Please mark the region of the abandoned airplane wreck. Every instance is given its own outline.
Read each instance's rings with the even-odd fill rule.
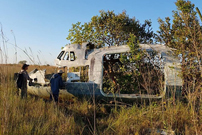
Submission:
[[[55,61],[55,65],[60,68],[65,68],[67,71],[65,84],[65,88],[60,89],[60,98],[68,98],[69,96],[82,97],[87,97],[89,98],[94,96],[97,99],[107,99],[116,97],[116,98],[133,100],[140,99],[160,99],[165,96],[168,92],[170,87],[180,88],[182,85],[182,81],[179,76],[180,68],[180,62],[179,58],[175,58],[172,54],[172,50],[164,45],[156,45],[140,44],[140,48],[149,54],[152,52],[156,52],[155,56],[149,61],[147,56],[141,63],[148,63],[153,66],[155,70],[155,74],[151,74],[151,70],[142,70],[144,77],[142,77],[136,87],[136,83],[138,79],[132,80],[134,77],[128,78],[129,75],[124,77],[121,75],[129,74],[129,72],[133,72],[138,69],[134,69],[134,63],[127,64],[126,67],[129,70],[121,71],[121,67],[124,65],[120,62],[121,55],[126,55],[126,59],[129,58],[130,53],[130,49],[127,45],[106,47],[102,48],[96,49],[93,44],[87,43],[80,44],[74,44],[68,45],[62,49]],[[30,77],[34,79],[36,85],[32,86],[28,86],[28,91],[29,93],[43,97],[49,97],[50,89],[49,81],[45,78],[45,70],[35,70],[29,73]],[[153,86],[150,86],[155,78],[155,76],[162,76],[161,82],[157,83],[153,83]],[[126,86],[122,85],[125,79],[131,80],[131,82]],[[131,93],[126,91],[122,92],[125,88],[131,89]],[[142,64],[142,67],[146,67],[147,64]],[[71,70],[72,67],[75,70]],[[159,67],[157,69],[154,67]],[[110,86],[110,84],[114,86]],[[124,88],[120,87],[124,86]]]

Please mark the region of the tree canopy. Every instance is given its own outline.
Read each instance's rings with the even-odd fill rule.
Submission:
[[[181,64],[182,73],[183,85],[183,89],[186,89],[186,91],[197,91],[200,85],[201,85],[202,77],[202,67],[201,63],[202,57],[202,32],[200,23],[195,10],[195,5],[193,4],[189,1],[181,0],[177,0],[177,2],[175,3],[177,7],[177,11],[173,11],[173,22],[171,23],[169,17],[166,17],[164,22],[162,19],[159,19],[160,29],[158,32],[158,41],[164,43],[168,46],[175,49],[175,54],[177,55],[181,54],[181,58],[182,66]]]
[[[25,60],[21,60],[23,61],[19,61],[18,64],[26,64],[28,62]]]
[[[76,24],[72,24],[72,28],[69,30],[69,34],[67,38],[67,40],[71,40],[71,43],[76,43],[89,42],[93,43],[97,46],[102,47],[108,45],[106,46],[120,45],[127,44],[129,38],[131,34],[135,35],[138,39],[140,43],[145,43],[152,42],[153,32],[151,26],[151,21],[147,20],[142,24],[140,24],[140,22],[134,18],[129,18],[125,11],[119,14],[115,14],[114,11],[110,11],[104,12],[106,11],[100,11],[100,15],[94,16],[90,19],[92,20],[86,23],[82,24],[80,23],[82,22],[77,22]]]

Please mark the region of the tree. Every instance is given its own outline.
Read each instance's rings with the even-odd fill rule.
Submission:
[[[202,16],[200,10],[199,11],[198,7],[196,7],[196,10],[202,22]]]
[[[119,14],[115,14],[114,11],[110,11],[104,12],[106,11],[100,11],[100,15],[98,16],[94,16],[92,17],[90,22],[82,24],[81,26],[81,22],[75,23],[77,24],[72,24],[72,28],[69,30],[69,34],[67,38],[67,40],[71,40],[71,43],[76,43],[89,42],[93,43],[97,46],[102,47],[108,45],[106,46],[120,45],[127,44],[130,34],[134,34],[138,39],[141,43],[147,43],[152,42],[153,32],[151,28],[151,21],[147,20],[145,20],[144,24],[142,24],[134,18],[129,18],[125,11]]]
[[[164,43],[168,46],[175,49],[175,52],[176,56],[180,54],[182,57],[181,56],[181,61],[182,65],[181,66],[183,83],[183,87],[185,94],[200,91],[202,78],[202,67],[201,63],[202,57],[202,34],[201,27],[199,21],[197,17],[197,13],[194,9],[194,4],[193,4],[189,1],[181,0],[177,0],[177,2],[175,3],[177,7],[177,11],[173,11],[173,21],[172,25],[170,22],[170,18],[168,17],[167,16],[164,22],[162,19],[159,19],[160,29],[158,32],[158,41]]]
[[[21,60],[23,61],[19,61],[18,64],[26,64],[28,62],[25,60]]]
[[[119,54],[113,54],[105,55],[103,59],[103,88],[104,92],[108,93],[109,92],[116,93],[147,94],[152,94],[157,95],[161,94],[164,85],[163,84],[163,79],[164,75],[160,69],[161,68],[153,63],[154,59],[157,54],[157,52],[148,52],[144,50],[140,49],[139,42],[135,36],[136,35],[130,34],[130,37],[127,44],[130,48],[130,52],[127,52]]]
[[[77,43],[81,44],[83,42],[90,42],[94,44],[98,47],[120,45],[128,44],[131,50],[131,53],[121,54],[115,54],[105,55],[104,60],[104,67],[103,88],[105,92],[110,92],[115,93],[120,92],[125,93],[141,93],[140,88],[146,89],[147,93],[153,93],[159,94],[159,92],[154,92],[156,88],[159,89],[157,83],[149,83],[155,85],[155,87],[146,84],[152,80],[156,80],[163,76],[159,74],[159,77],[148,80],[144,80],[150,75],[157,76],[157,69],[154,73],[151,63],[145,63],[145,65],[142,65],[146,54],[139,50],[139,43],[149,43],[153,42],[152,39],[154,35],[151,26],[151,22],[147,20],[142,24],[134,18],[129,18],[125,11],[120,14],[116,14],[112,11],[100,11],[100,16],[92,16],[91,21],[82,25],[80,22],[73,24],[71,29],[69,30],[69,34],[67,38],[69,40],[73,43]],[[129,59],[128,55],[132,58]],[[115,57],[121,57],[117,59]],[[149,67],[151,69],[145,69]],[[126,68],[131,67],[128,69]]]

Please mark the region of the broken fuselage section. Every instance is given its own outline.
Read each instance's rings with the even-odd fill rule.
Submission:
[[[125,55],[131,51],[128,45],[106,47],[98,49],[95,49],[94,45],[90,43],[85,43],[81,44],[73,44],[65,46],[60,53],[55,61],[56,67],[65,67],[67,70],[67,78],[65,82],[65,88],[62,90],[65,95],[71,94],[77,97],[93,97],[93,96],[97,99],[103,99],[114,98],[114,97],[122,99],[159,99],[165,96],[167,90],[169,86],[174,87],[181,87],[182,81],[179,76],[180,68],[180,61],[173,56],[171,49],[163,45],[156,45],[140,44],[140,48],[149,54],[151,52],[157,52],[157,55],[153,59],[149,61],[145,59],[143,62],[150,63],[152,60],[152,65],[156,66],[163,76],[158,92],[149,92],[153,90],[148,84],[153,81],[147,81],[147,78],[143,78],[141,81],[146,83],[144,84],[140,82],[141,87],[135,87],[133,82],[136,82],[132,80],[130,86],[125,86],[131,89],[134,89],[134,93],[120,92],[120,87],[125,84],[117,83],[120,79],[125,80],[121,76],[117,77],[116,74],[126,74],[122,71],[120,71],[122,65],[120,59],[121,55]],[[134,72],[133,65],[134,63],[127,65],[130,69],[126,71],[128,75],[130,72]],[[112,82],[108,84],[113,84],[115,88],[109,88],[106,82]],[[50,86],[46,90],[48,93],[50,90]],[[35,73],[29,74],[33,76],[37,73]],[[46,85],[42,88],[40,85],[41,89],[45,89]],[[47,84],[44,82],[39,82],[45,84]],[[141,65],[145,67],[145,64]],[[74,67],[74,70],[70,69]],[[145,88],[147,90],[141,90]],[[150,74],[153,75],[158,75],[156,74]],[[146,75],[151,73],[146,73]]]

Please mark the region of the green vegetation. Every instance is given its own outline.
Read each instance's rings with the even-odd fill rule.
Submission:
[[[66,40],[70,40],[72,44],[73,43],[77,43],[90,42],[94,44],[98,47],[108,46],[121,45],[127,44],[130,34],[134,34],[138,39],[141,43],[145,43],[152,42],[152,37],[154,36],[153,32],[151,28],[151,21],[147,20],[142,24],[140,24],[140,22],[134,18],[129,18],[125,11],[119,14],[116,14],[112,11],[100,11],[100,15],[98,16],[94,16],[92,17],[90,22],[81,25],[81,22],[77,22],[76,24],[72,24],[72,28],[69,30],[69,34]]]
[[[61,101],[58,106],[51,102],[46,102],[40,98],[30,96],[26,99],[20,99],[15,92],[14,73],[20,71],[20,65],[0,65],[0,134],[4,135],[11,134],[38,134],[42,135],[51,134],[58,134],[62,135],[71,134],[134,134],[138,135],[153,134],[160,134],[160,130],[176,134],[202,134],[202,95],[201,91],[202,87],[202,71],[201,67],[202,53],[202,33],[200,24],[194,6],[190,1],[178,0],[176,4],[178,10],[174,12],[172,25],[169,18],[166,18],[165,21],[159,19],[160,27],[157,37],[158,41],[164,43],[168,46],[174,48],[175,55],[182,54],[182,71],[181,75],[183,80],[183,98],[175,96],[175,89],[169,88],[171,96],[168,98],[164,98],[157,101],[146,101],[142,100],[135,103],[126,103],[118,102],[114,105],[113,103],[93,103],[84,99],[82,100],[74,100],[74,102],[66,101]],[[116,92],[117,85],[124,85],[122,91],[128,92],[128,88],[136,90],[135,85],[143,85],[144,82],[142,76],[150,79],[145,81],[153,85],[149,88],[161,87],[163,80],[160,73],[156,72],[150,65],[141,65],[141,62],[146,53],[137,49],[139,46],[138,41],[142,43],[151,41],[152,35],[147,39],[137,35],[135,30],[139,31],[144,25],[140,25],[137,21],[128,18],[124,12],[116,16],[112,11],[104,12],[102,11],[100,15],[92,18],[91,22],[80,26],[80,23],[73,25],[68,38],[73,42],[79,42],[90,41],[100,46],[109,45],[107,46],[120,45],[128,43],[132,51],[128,54],[122,54],[120,61],[123,65],[117,69],[112,69],[116,73],[120,73],[126,82],[119,78],[113,79],[110,75],[111,71],[107,71],[108,77],[106,85],[112,92]],[[126,65],[130,62],[135,62],[135,66],[139,70],[134,70],[133,74],[128,74]],[[124,24],[123,20],[130,22],[128,25],[135,28],[133,32],[126,30],[125,25],[118,24]],[[51,73],[56,71],[52,66],[46,66],[47,72]],[[42,69],[45,67],[35,66],[30,66],[30,71],[36,67]],[[145,74],[144,70],[149,70],[149,74]],[[150,23],[146,22],[146,26],[150,27]],[[134,77],[138,77],[130,83],[130,82]],[[149,76],[153,76],[157,75],[157,77],[151,78]],[[116,68],[112,63],[111,67]],[[122,43],[117,41],[122,39]],[[4,41],[2,45],[7,45]],[[72,69],[71,70],[76,71],[79,69]],[[151,82],[157,80],[158,83]],[[85,80],[89,78],[82,77]],[[85,71],[82,76],[85,76]],[[121,27],[114,27],[118,25]]]
[[[195,9],[194,5],[190,1],[178,0],[176,3],[177,9],[178,10],[173,12],[173,21],[172,25],[171,25],[169,16],[164,21],[160,19],[159,18],[160,29],[158,32],[158,39],[160,42],[164,42],[166,45],[175,49],[175,52],[174,50],[176,56],[181,55],[181,62],[182,60],[181,71],[182,69],[181,75],[183,82],[183,94],[188,100],[190,105],[195,107],[196,111],[199,109],[200,105],[201,94],[202,84],[202,62],[201,64],[202,56],[202,33],[201,26],[199,20],[197,16],[197,12],[193,9]]]
[[[0,122],[1,126],[0,131],[1,134],[41,134],[39,135],[48,134],[59,134],[63,135],[70,134],[93,134],[93,125],[94,110],[93,105],[91,102],[84,100],[74,100],[74,102],[62,102],[56,107],[54,103],[46,102],[40,98],[28,96],[28,99],[20,99],[20,97],[15,94],[15,88],[13,80],[13,74],[10,69],[20,70],[14,65],[6,66],[1,65],[0,98]],[[169,99],[164,99],[147,105],[142,102],[140,107],[135,104],[128,104],[119,105],[116,111],[113,104],[97,103],[95,108],[96,116],[96,134],[149,134],[147,133],[156,134],[162,129],[168,132],[174,132],[178,134],[199,134],[202,129],[201,125],[202,117],[201,115],[197,115],[193,106],[171,98]],[[199,112],[202,113],[202,109],[200,108]]]
[[[154,56],[158,56],[157,52],[147,52],[144,50],[139,49],[139,43],[136,37],[132,34],[130,34],[130,38],[128,40],[128,47],[129,45],[131,51],[129,52],[124,53],[120,54],[109,54],[104,57],[104,64],[103,69],[104,67],[103,80],[103,86],[104,92],[109,93],[114,93],[139,94],[148,94],[159,95],[164,88],[164,75],[162,71],[158,65],[152,64],[152,61],[154,61]],[[144,61],[146,60],[147,62]]]
[[[25,60],[21,60],[23,61],[19,61],[18,64],[26,64],[28,62]]]
[[[109,55],[107,56],[104,67],[103,88],[106,93],[134,93],[138,94],[147,93],[160,94],[160,90],[162,90],[163,81],[162,76],[163,74],[153,68],[151,64],[147,63],[141,64],[145,57],[148,57],[148,54],[144,52],[138,50],[139,46],[139,43],[152,43],[154,35],[151,26],[151,22],[147,20],[142,24],[134,18],[129,18],[125,11],[119,14],[116,14],[112,11],[100,11],[100,16],[92,16],[91,21],[82,25],[80,22],[73,24],[71,29],[69,30],[69,34],[67,38],[69,40],[73,43],[89,42],[93,43],[98,47],[121,45],[129,44],[131,50],[130,54],[117,54],[118,55],[122,55],[120,59],[115,59],[113,58],[115,54]],[[153,81],[150,82],[151,85],[147,85],[149,80],[145,79],[150,77],[150,81],[153,76],[156,76],[159,75],[157,78],[153,77]],[[155,55],[149,57],[150,61]],[[126,58],[130,55],[131,58],[129,59]],[[130,69],[129,70],[128,65],[131,65]],[[135,64],[132,67],[131,63]],[[159,81],[159,77],[161,80]]]

